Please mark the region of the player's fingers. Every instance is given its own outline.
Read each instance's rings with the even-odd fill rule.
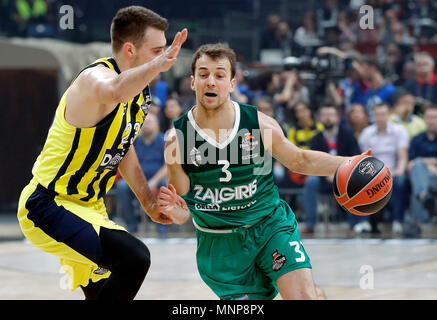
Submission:
[[[169,183],[168,188],[172,193],[177,194],[175,187],[171,184],[170,185]]]
[[[164,194],[160,194],[158,197],[159,200],[167,201],[169,202],[173,199],[170,195]]]
[[[364,151],[363,155],[371,155],[372,153],[372,149],[370,148],[365,152]]]

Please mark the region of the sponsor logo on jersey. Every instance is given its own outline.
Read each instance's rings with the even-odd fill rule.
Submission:
[[[124,151],[119,149],[108,149],[103,157],[103,158],[97,170],[99,172],[101,172],[108,169],[109,170],[115,170],[117,169],[119,164],[122,160],[124,155]]]
[[[241,142],[240,146],[243,150],[248,152],[254,150],[259,143],[259,142],[253,135],[249,133],[245,133],[244,137],[242,140],[242,144]]]
[[[286,257],[278,252],[278,250],[274,250],[276,251],[271,255],[273,256],[272,265],[272,269],[275,271],[277,271],[281,269],[284,264],[286,260]]]
[[[197,167],[199,167],[201,163],[201,154],[200,152],[197,148],[193,147],[189,154],[190,156],[191,162]]]
[[[220,205],[215,203],[207,204],[202,204],[196,203],[195,205],[195,209],[201,211],[220,211]]]
[[[258,200],[254,200],[250,202],[242,205],[229,206],[227,207],[222,207],[222,211],[235,211],[248,209],[254,205],[257,201]]]
[[[257,189],[257,181],[256,179],[247,185],[242,185],[234,187],[212,188],[205,188],[201,185],[195,185],[194,187],[195,193],[194,198],[203,201],[211,200],[209,202],[218,204],[224,202],[234,200],[241,200],[250,198],[256,193]]]
[[[370,174],[372,177],[375,173],[375,171],[374,164],[370,161],[363,161],[359,166],[359,172],[361,175]]]

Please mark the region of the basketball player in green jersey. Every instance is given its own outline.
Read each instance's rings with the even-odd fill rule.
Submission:
[[[197,266],[202,279],[222,299],[273,299],[279,291],[283,299],[315,299],[323,297],[323,291],[314,285],[309,258],[299,238],[298,226],[294,214],[286,202],[281,200],[273,179],[270,154],[291,170],[307,175],[330,176],[347,157],[332,156],[326,153],[299,149],[286,138],[277,122],[272,118],[257,111],[256,107],[231,101],[230,94],[235,88],[235,52],[223,44],[208,44],[200,47],[194,55],[192,65],[191,87],[196,93],[196,105],[175,122],[175,135],[166,144],[166,160],[168,171],[168,188],[162,187],[158,199],[163,212],[175,222],[181,224],[188,220],[191,212],[197,235]],[[188,207],[178,204],[178,195],[183,196]]]
[[[109,219],[102,198],[112,186],[118,169],[137,197],[143,208],[152,220],[161,223],[171,223],[170,219],[163,216],[142,172],[133,144],[150,107],[151,99],[148,84],[161,72],[168,71],[175,62],[181,47],[187,36],[186,28],[176,34],[173,43],[166,49],[165,32],[168,26],[168,20],[143,7],[131,6],[118,11],[111,24],[111,39],[113,57],[99,59],[81,71],[62,96],[42,152],[38,157],[32,170],[33,178],[21,193],[18,208],[18,219],[24,235],[32,243],[43,250],[60,258],[60,262],[69,277],[72,291],[80,286],[84,291],[86,299],[133,299],[141,287],[150,265],[150,254],[145,244]]]

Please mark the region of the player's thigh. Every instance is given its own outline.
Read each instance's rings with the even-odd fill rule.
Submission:
[[[311,283],[314,287],[312,280],[310,259],[300,240],[298,229],[296,227],[294,230],[290,229],[285,229],[276,233],[267,243],[257,258],[257,265],[271,280],[273,285],[277,287],[282,295],[281,288],[284,292],[284,284],[296,288],[302,283],[307,283],[308,275],[311,275]],[[304,276],[301,282],[297,283],[293,282],[300,279],[299,276]],[[291,278],[292,282],[288,281],[282,281],[285,280],[290,280]],[[286,292],[283,293],[288,296]],[[298,277],[293,276],[298,275]]]

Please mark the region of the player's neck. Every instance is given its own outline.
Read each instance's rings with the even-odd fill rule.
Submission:
[[[114,54],[113,56],[120,71],[121,72],[125,71],[131,68],[130,63],[124,59],[123,59],[121,55]]]
[[[196,122],[200,128],[219,129],[232,129],[234,125],[235,119],[235,109],[231,100],[227,100],[224,104],[213,109],[209,109],[205,107],[200,103],[196,104],[196,106],[193,110],[193,116]]]

